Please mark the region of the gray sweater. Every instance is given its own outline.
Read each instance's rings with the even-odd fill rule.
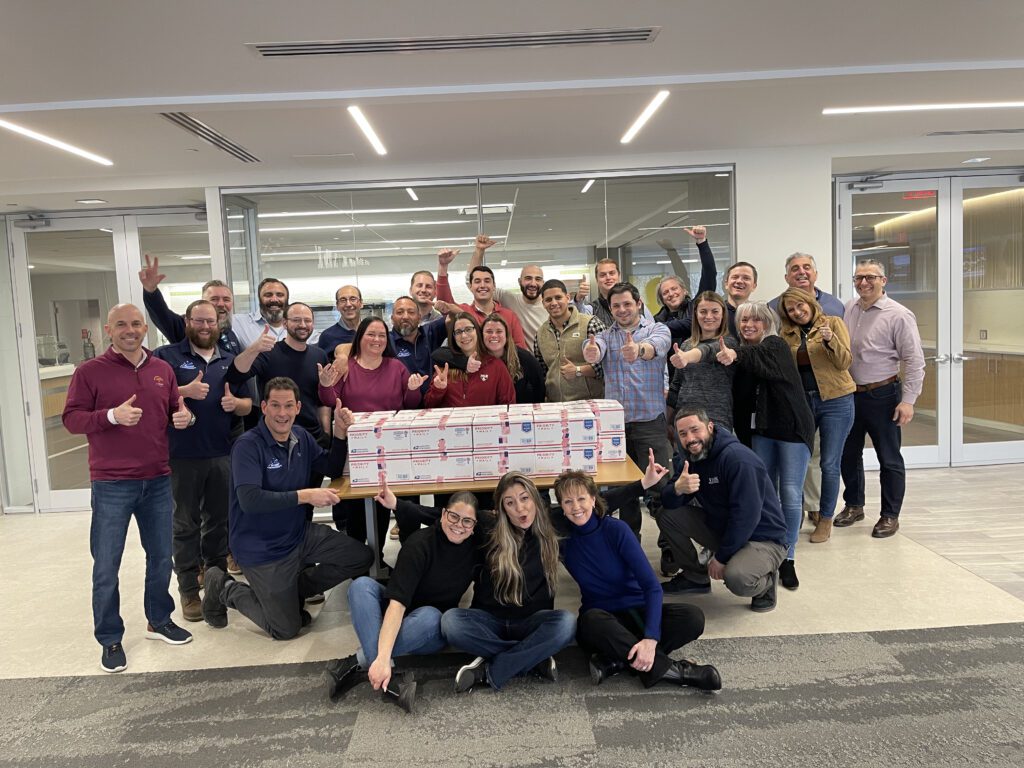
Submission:
[[[736,366],[723,366],[715,359],[720,346],[717,341],[701,342],[696,346],[703,352],[701,361],[676,370],[672,378],[666,404],[677,411],[683,408],[703,408],[715,424],[733,431],[733,406],[732,389]],[[731,336],[726,335],[725,342],[729,348],[738,349],[738,342]],[[695,346],[688,340],[679,347],[684,351],[692,350]]]

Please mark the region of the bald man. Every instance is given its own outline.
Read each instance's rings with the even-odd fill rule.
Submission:
[[[527,264],[522,269],[518,279],[519,291],[495,288],[495,298],[504,307],[512,311],[520,320],[528,349],[532,349],[538,330],[548,319],[548,314],[541,300],[541,288],[544,282],[544,275],[540,267],[534,264]],[[467,275],[476,267],[484,264],[485,251],[497,243],[486,235],[482,234],[477,236],[473,252],[467,267]]]
[[[118,575],[131,517],[135,517],[146,558],[144,608],[148,622],[145,637],[177,645],[190,642],[193,636],[170,620],[175,604],[168,591],[172,568],[172,506],[167,428],[188,429],[195,421],[178,390],[173,369],[142,346],[149,329],[140,310],[132,304],[119,304],[110,310],[104,330],[112,345],[104,354],[78,365],[71,380],[62,419],[68,432],[87,435],[92,497],[90,544],[93,559],[92,598],[95,637],[102,647],[101,668],[107,672],[121,672],[128,664],[121,644],[124,632],[119,603]]]

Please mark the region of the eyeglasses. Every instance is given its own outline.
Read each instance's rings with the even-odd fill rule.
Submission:
[[[217,319],[211,319],[189,318],[189,322],[194,325],[201,326],[215,326],[219,323]]]
[[[853,281],[855,284],[859,282],[866,282],[872,285],[875,281],[883,279],[883,276],[875,275],[858,275],[853,277]]]
[[[358,304],[361,300],[357,297],[338,297],[336,301],[337,304]]]
[[[468,530],[472,530],[476,524],[476,519],[468,517],[461,517],[458,513],[451,510],[445,509],[445,514],[446,518],[450,524],[460,526]]]
[[[456,329],[453,332],[453,336],[458,337],[475,334],[477,330],[473,327],[464,327],[466,328]]]

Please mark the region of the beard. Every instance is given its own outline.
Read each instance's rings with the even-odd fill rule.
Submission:
[[[404,337],[412,335],[418,327],[418,325],[412,321],[405,321],[393,325],[394,330],[397,331],[400,336]]]
[[[230,312],[218,312],[218,328],[221,333],[225,333],[231,330],[232,326],[232,320]]]
[[[268,323],[274,324],[278,324],[283,320],[284,312],[284,304],[275,303],[269,304],[261,304],[260,307],[261,314]]]
[[[195,348],[203,350],[209,350],[214,348],[217,339],[216,335],[210,333],[208,338],[203,338],[200,331],[188,326],[186,329],[186,336],[190,342]]]
[[[714,438],[714,434],[713,432],[708,435],[707,440],[703,441],[698,453],[692,453],[689,447],[686,447],[686,450],[689,455],[689,461],[700,461],[707,458],[713,446]]]
[[[287,335],[296,341],[301,343],[305,343],[308,340],[312,333],[312,329],[307,326],[302,326],[296,329],[286,328]]]
[[[540,287],[532,284],[527,285],[520,285],[521,294],[530,301],[537,299],[540,294]]]

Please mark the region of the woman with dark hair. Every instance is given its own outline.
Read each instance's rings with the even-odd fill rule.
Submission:
[[[734,371],[718,362],[717,353],[723,348],[735,348],[739,345],[728,333],[728,314],[724,300],[718,294],[709,291],[698,294],[693,303],[694,321],[691,336],[681,345],[675,344],[669,360],[675,368],[666,402],[671,444],[678,445],[678,439],[671,427],[675,411],[682,408],[703,408],[719,428],[732,429],[732,384]]]
[[[656,463],[651,449],[645,478],[629,486],[600,495],[592,477],[576,470],[564,472],[555,482],[554,491],[571,531],[561,542],[562,562],[580,588],[582,597],[576,637],[579,646],[590,655],[590,672],[594,685],[629,667],[637,673],[646,689],[662,681],[714,691],[721,688],[721,678],[714,666],[696,664],[687,660],[673,661],[668,654],[701,636],[705,627],[702,609],[685,603],[664,604],[661,585],[637,539],[625,523],[606,514],[606,501],[613,507],[616,499],[627,492],[634,496],[658,483],[670,470]]]
[[[516,403],[516,394],[512,379],[504,362],[486,351],[476,320],[470,313],[461,311],[449,315],[448,350],[438,349],[434,354],[435,372],[424,400],[425,407],[457,407]],[[445,358],[451,354],[461,355],[466,361],[460,361],[461,369],[453,368]]]
[[[441,614],[457,605],[471,582],[476,561],[476,545],[473,538],[479,515],[474,493],[458,492],[452,495],[434,524],[415,533],[403,544],[387,587],[368,577],[356,578],[349,587],[348,598],[352,623],[360,644],[353,656],[333,662],[328,666],[329,697],[333,702],[359,682],[369,681],[374,689],[399,693],[391,683],[394,656],[437,654],[447,646],[441,631]],[[396,498],[383,477],[376,500],[386,509],[421,506]],[[415,693],[414,682],[404,692],[406,702],[411,706]],[[415,515],[438,514],[435,510],[420,508]]]
[[[420,387],[427,377],[410,373],[403,363],[398,360],[390,344],[388,328],[380,317],[368,317],[361,321],[354,335],[348,362],[347,375],[342,378],[337,362],[320,368],[319,395],[322,404],[332,409],[339,399],[352,412],[368,412],[419,407],[421,400]],[[339,531],[343,529],[358,541],[366,541],[367,536],[363,502],[359,500],[346,499],[333,506],[333,518]],[[379,506],[376,511],[376,523],[381,555],[388,529],[388,516]]]
[[[788,589],[795,590],[800,585],[795,570],[795,549],[802,520],[802,489],[813,443],[814,420],[804,395],[799,374],[788,345],[777,334],[777,315],[763,301],[742,303],[736,310],[735,321],[741,337],[739,352],[727,348],[718,357],[726,366],[735,362],[738,370],[734,383],[734,419],[737,437],[762,459],[777,489],[787,526],[788,556],[779,567],[779,582]]]
[[[502,477],[494,493],[496,509],[493,519],[481,534],[483,544],[475,576],[472,605],[469,609],[456,608],[446,611],[441,620],[442,633],[453,647],[478,657],[457,671],[454,690],[463,692],[485,682],[497,691],[512,677],[532,670],[538,676],[553,681],[557,680],[557,669],[553,655],[572,642],[576,627],[575,617],[567,611],[552,609],[558,574],[559,544],[549,513],[535,484],[521,472],[510,472]]]
[[[539,363],[532,353],[514,344],[505,320],[499,313],[492,313],[485,318],[481,327],[483,345],[486,353],[504,362],[513,381],[516,395],[515,403],[536,403],[543,402],[545,398],[545,388],[544,373]],[[440,348],[435,355],[435,360],[442,364],[447,362],[451,369],[464,370],[468,358],[447,348]]]

